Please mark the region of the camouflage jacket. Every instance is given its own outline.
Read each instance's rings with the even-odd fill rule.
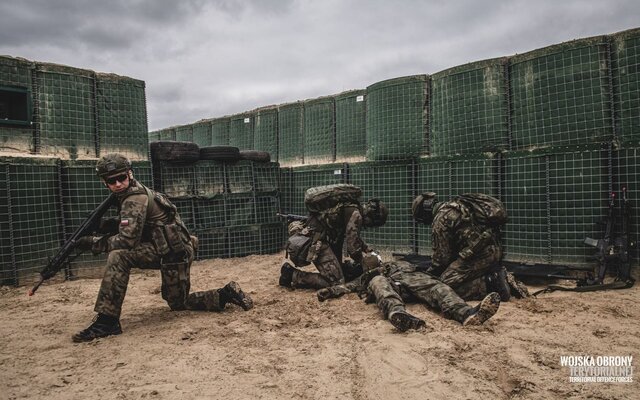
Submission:
[[[311,231],[320,233],[320,240],[326,241],[330,246],[336,255],[341,256],[343,247],[346,243],[346,249],[347,253],[355,262],[359,262],[362,258],[362,253],[369,250],[368,246],[361,237],[360,233],[362,228],[363,220],[362,214],[359,207],[352,205],[348,205],[338,209],[336,215],[331,216],[329,221],[325,221],[319,216],[312,214],[305,224]]]

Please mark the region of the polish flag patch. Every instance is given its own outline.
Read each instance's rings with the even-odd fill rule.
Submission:
[[[127,219],[122,219],[120,222],[120,226],[128,226],[129,224],[129,220]]]

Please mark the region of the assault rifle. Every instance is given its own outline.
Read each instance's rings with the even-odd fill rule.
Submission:
[[[309,217],[300,215],[292,214],[276,213],[276,216],[284,218],[286,218],[288,222],[293,221],[302,221],[302,222],[306,221]]]
[[[65,242],[55,255],[49,259],[48,263],[40,273],[40,279],[29,292],[29,296],[32,296],[43,282],[55,276],[61,269],[70,264],[79,254],[71,255],[77,245],[77,241],[82,237],[90,234],[96,230],[102,217],[106,212],[115,202],[115,195],[112,194],[100,204],[82,223]]]

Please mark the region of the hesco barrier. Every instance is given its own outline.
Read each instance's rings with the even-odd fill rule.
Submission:
[[[16,96],[15,101],[20,102],[20,96],[26,96],[26,115],[19,109],[9,109],[0,111],[0,152],[17,153],[30,153],[35,151],[33,128],[30,123],[34,108],[32,90],[32,83],[31,75],[35,64],[23,59],[0,56],[0,89],[11,91]]]
[[[159,141],[160,139],[160,131],[151,131],[153,132],[149,132],[148,138],[149,142]]]
[[[303,160],[303,106],[301,102],[282,105],[278,107],[278,160],[281,165],[297,165],[302,164]]]
[[[0,281],[4,284],[17,284],[22,281],[31,282],[31,278],[46,265],[48,257],[52,257],[59,247],[63,236],[59,179],[60,164],[58,159],[50,158],[9,158],[1,157],[0,162],[0,185],[3,189],[0,193],[0,203],[3,207],[0,216],[0,222],[3,254],[0,258],[4,261],[0,270],[2,274]]]
[[[229,137],[229,145],[237,147],[241,150],[249,150],[254,148],[254,121],[255,115],[252,113],[242,113],[244,114],[235,115],[230,118]]]
[[[418,156],[426,151],[427,139],[428,88],[429,78],[425,75],[417,75],[386,80],[367,87],[366,118],[366,127],[367,159],[376,160],[404,159]]]
[[[615,188],[618,192],[618,197],[621,198],[621,191],[624,186],[627,190],[627,196],[630,207],[630,226],[629,230],[631,243],[635,243],[635,247],[630,250],[630,256],[637,266],[640,264],[640,252],[638,243],[640,243],[640,142],[632,143],[628,142],[626,148],[616,151],[614,159],[618,160],[619,165],[618,169],[614,169],[617,178]],[[615,204],[618,212],[621,212],[622,203]],[[617,231],[620,231],[622,225],[618,225]],[[623,222],[619,219],[619,223]]]
[[[100,155],[117,152],[126,156],[131,160],[148,160],[148,133],[146,108],[145,85],[143,81],[111,74],[97,73],[96,78],[97,121],[99,142],[98,153]]]
[[[512,57],[510,61],[510,82],[512,98],[512,137],[514,150],[540,146],[577,145],[610,140],[612,136],[612,92],[609,63],[609,47],[607,37],[601,36],[551,46]]]
[[[193,142],[193,129],[192,125],[185,125],[183,126],[179,126],[175,127],[175,140],[178,141],[189,142]]]
[[[222,145],[230,145],[229,139],[230,118],[226,117],[222,117],[211,120],[211,146]]]
[[[193,142],[197,144],[200,147],[212,146],[211,120],[202,120],[197,122],[192,125],[192,132]]]
[[[624,141],[640,141],[640,29],[633,29],[612,35],[613,47],[613,64],[614,90],[616,97],[616,134]]]
[[[354,90],[339,94],[335,97],[336,117],[336,161],[363,161],[366,153],[366,90]]]
[[[255,117],[255,122],[254,149],[256,150],[269,152],[271,156],[271,160],[278,161],[278,144],[277,140],[278,134],[278,113],[276,105],[257,109]]]
[[[175,141],[176,139],[176,132],[175,128],[167,128],[159,131],[159,140],[162,141]]]
[[[331,162],[335,160],[335,99],[332,97],[324,97],[305,101],[303,105],[304,113],[303,121],[304,129],[303,159],[305,164],[315,164]]]
[[[501,58],[476,62],[456,67],[431,75],[430,128],[430,154],[435,156],[476,153],[483,151],[509,150],[508,113],[508,90],[506,73],[507,59]]]
[[[35,84],[37,95],[36,129],[39,134],[36,138],[36,152],[45,155],[55,156],[67,159],[96,158],[96,129],[95,72],[60,65],[36,63]]]

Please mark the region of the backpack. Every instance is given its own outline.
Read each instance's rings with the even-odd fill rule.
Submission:
[[[494,197],[481,193],[466,193],[455,197],[456,200],[469,209],[469,210],[473,215],[474,221],[479,224],[494,228],[498,228],[503,225],[508,221],[507,211],[502,202]]]
[[[332,209],[343,204],[359,204],[359,199],[362,194],[362,190],[357,186],[349,184],[335,184],[308,188],[305,193],[304,200],[306,208],[312,213],[321,213]]]

